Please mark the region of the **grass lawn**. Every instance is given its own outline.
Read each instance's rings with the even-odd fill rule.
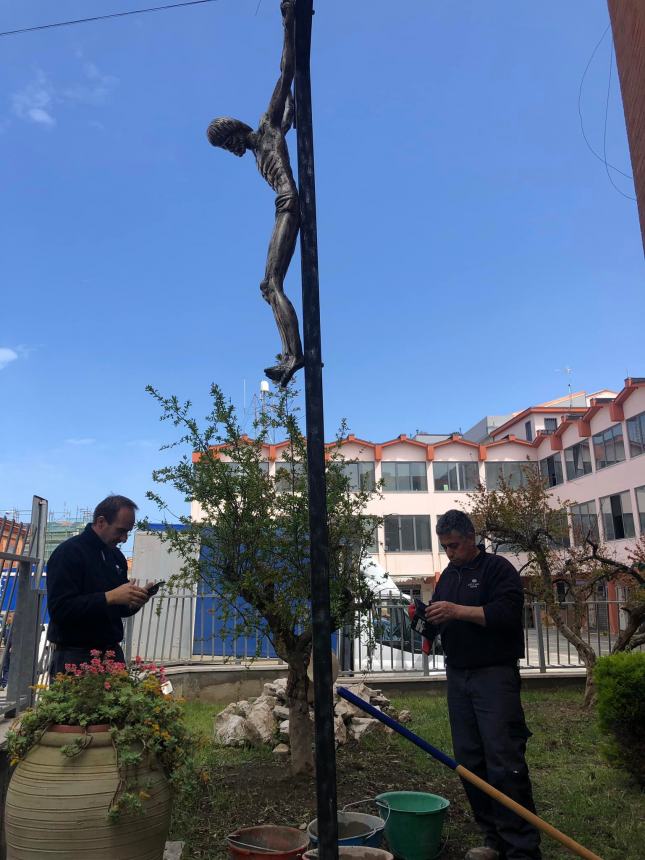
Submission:
[[[581,709],[582,692],[575,690],[525,692],[523,698],[528,724],[533,734],[527,748],[538,815],[606,860],[645,860],[645,795],[621,773],[607,764],[599,752],[601,740],[593,717]],[[264,823],[303,825],[315,818],[315,786],[311,780],[291,777],[288,765],[275,762],[270,750],[216,748],[210,743],[213,717],[221,708],[197,702],[188,703],[186,719],[191,729],[202,738],[195,777],[177,797],[173,814],[172,838],[186,840],[192,860],[226,857],[225,836],[236,828]],[[378,734],[337,750],[338,805],[373,797],[385,790],[424,790],[449,798],[448,840],[442,855],[445,860],[456,860],[479,841],[459,779],[452,772],[397,735]],[[452,753],[445,697],[414,695],[392,699],[396,709],[408,708],[413,714],[411,729],[447,753]],[[555,841],[543,835],[543,858],[561,858],[573,856]]]

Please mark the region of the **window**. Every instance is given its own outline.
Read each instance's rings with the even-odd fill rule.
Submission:
[[[627,490],[621,493],[601,498],[600,503],[604,532],[606,540],[617,540],[635,537],[634,522],[630,495]]]
[[[544,431],[546,434],[550,434],[554,433],[557,428],[557,419],[548,417],[544,421]]]
[[[540,472],[547,482],[549,487],[555,486],[563,482],[562,460],[559,453],[545,458],[539,462]]]
[[[627,435],[629,440],[630,452],[630,457],[635,457],[645,453],[645,412],[631,418],[627,419]]]
[[[555,510],[548,516],[547,525],[550,535],[549,540],[549,544],[555,548],[570,547],[571,544],[569,530],[568,518],[564,510]]]
[[[527,421],[526,423],[525,421],[525,436],[526,440],[530,442],[531,441],[533,440],[533,436],[532,427],[531,421]]]
[[[591,501],[589,502],[571,506],[571,510],[573,533],[574,544],[583,545],[588,535],[592,540],[599,541],[599,535],[598,520],[595,502]]]
[[[525,482],[527,471],[534,469],[534,464],[524,461],[512,462],[487,462],[485,466],[486,484],[488,489],[497,489],[502,479],[511,487],[516,487],[520,486]]]
[[[479,468],[477,462],[433,462],[434,489],[439,492],[448,491],[459,491],[474,490],[480,485]]]
[[[367,516],[365,520],[372,525],[371,542],[367,544],[365,548],[366,552],[373,554],[378,554],[378,522],[376,518]]]
[[[591,458],[588,439],[583,441],[565,449],[564,453],[565,457],[566,475],[567,479],[570,480],[583,476],[592,472]]]
[[[306,473],[305,464],[298,462],[289,463],[284,461],[276,462],[276,472],[275,474],[276,488],[279,492],[288,492],[298,488],[299,483]]]
[[[360,462],[346,463],[342,466],[343,473],[349,478],[349,488],[354,491],[361,490],[369,491],[375,489],[375,471],[373,462]]]
[[[382,475],[384,492],[408,492],[427,491],[427,472],[425,462],[391,462],[382,462]]]
[[[430,516],[419,516],[393,515],[385,517],[385,552],[431,552],[431,543]]]
[[[228,472],[232,475],[238,475],[244,473],[244,468],[242,464],[237,462],[232,461],[225,464]],[[268,475],[269,471],[269,464],[267,460],[259,461],[259,466],[262,471]]]
[[[622,428],[622,424],[616,424],[606,430],[594,435],[592,438],[597,469],[605,468],[625,460],[625,453]]]
[[[638,511],[639,515],[640,531],[641,535],[645,535],[645,486],[642,486],[635,489]]]

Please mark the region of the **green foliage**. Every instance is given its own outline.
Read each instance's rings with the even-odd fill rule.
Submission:
[[[306,441],[299,427],[293,389],[271,395],[253,426],[253,440],[241,431],[234,408],[216,385],[211,386],[212,408],[202,428],[191,415],[191,403],[181,404],[176,397],[166,398],[152,388],[147,388],[163,409],[161,418],[180,428],[181,437],[167,448],[185,444],[193,454],[183,454],[177,464],[153,472],[154,481],[174,487],[189,501],[199,503],[199,515],[181,517],[182,531],[170,527],[160,536],[183,560],[182,572],[168,583],[170,587],[196,587],[200,582],[221,599],[220,609],[226,621],[240,596],[250,606],[247,612],[237,612],[236,635],[257,631],[269,638],[280,656],[293,666],[295,653],[299,662],[306,658],[311,639],[309,532],[309,512]],[[374,522],[362,514],[374,490],[350,491],[349,478],[345,475],[339,445],[328,453],[326,473],[329,537],[330,599],[334,627],[370,604],[371,592],[361,565],[372,538]],[[262,445],[271,445],[276,437],[281,441],[279,463],[275,478],[268,476]],[[160,495],[151,492],[147,495],[164,513],[166,506]]]
[[[632,774],[641,786],[645,786],[645,652],[623,652],[599,658],[594,671],[597,690],[597,701],[600,729],[608,738],[605,751],[611,761],[623,767]]]
[[[124,810],[140,812],[146,792],[137,775],[137,766],[148,756],[152,756],[171,780],[176,779],[190,756],[191,740],[184,726],[182,703],[163,693],[164,670],[153,663],[146,664],[139,658],[129,667],[111,658],[115,655],[108,651],[102,660],[99,652],[95,651],[89,664],[69,668],[69,674],[59,674],[49,688],[43,685],[37,687],[39,693],[36,705],[22,714],[7,736],[7,747],[12,765],[17,764],[39,740],[51,724],[78,726],[80,730],[92,725],[109,725],[121,779],[108,816],[115,821]],[[68,757],[80,756],[90,740],[82,736],[61,747],[61,753]]]

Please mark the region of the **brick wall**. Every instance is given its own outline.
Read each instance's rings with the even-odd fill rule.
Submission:
[[[625,116],[644,247],[645,249],[645,0],[608,0],[608,4],[611,21]]]

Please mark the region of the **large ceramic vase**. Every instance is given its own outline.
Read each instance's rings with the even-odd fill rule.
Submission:
[[[52,726],[15,769],[7,791],[5,814],[7,860],[129,860],[162,860],[170,821],[170,793],[166,778],[161,770],[143,762],[137,769],[137,781],[148,796],[144,801],[143,815],[122,815],[116,823],[109,823],[107,814],[119,783],[115,752],[107,726],[89,727],[87,748],[71,759],[61,753],[61,747],[82,735],[80,729],[64,726]]]

